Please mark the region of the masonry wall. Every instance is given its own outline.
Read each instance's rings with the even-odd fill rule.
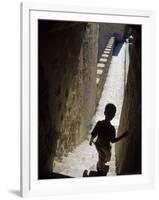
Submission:
[[[120,141],[116,144],[116,158],[117,170],[117,174],[140,174],[142,170],[141,167],[141,27],[139,26],[136,27],[132,26],[133,33],[134,39],[132,49],[132,53],[130,56],[130,63],[128,75],[127,84],[125,92],[125,96],[121,115],[120,123],[118,131],[118,135],[127,130],[128,130],[128,137]]]
[[[97,38],[98,36],[97,31],[98,29],[96,24],[82,23],[42,21],[39,21],[39,133],[38,137],[39,167],[39,178],[43,177],[47,173],[52,171],[53,162],[55,158],[60,159],[62,155],[66,155],[70,151],[87,136],[90,122],[95,109],[96,97],[96,81],[97,45]]]

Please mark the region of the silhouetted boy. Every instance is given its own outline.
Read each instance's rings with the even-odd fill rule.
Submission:
[[[105,115],[105,120],[99,121],[97,123],[91,134],[91,138],[89,143],[91,146],[93,142],[94,143],[98,152],[98,156],[97,169],[98,172],[103,173],[105,172],[106,165],[105,164],[110,161],[111,157],[111,143],[114,143],[118,141],[127,135],[128,132],[127,131],[117,138],[116,139],[115,129],[113,125],[109,122],[114,118],[116,112],[116,108],[114,104],[109,103],[109,104],[106,105],[104,113]],[[97,136],[97,138],[96,142],[93,141]]]

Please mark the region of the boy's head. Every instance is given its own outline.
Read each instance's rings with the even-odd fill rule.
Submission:
[[[110,103],[106,105],[104,113],[106,117],[108,120],[112,120],[115,115],[116,111],[116,106],[114,104]]]

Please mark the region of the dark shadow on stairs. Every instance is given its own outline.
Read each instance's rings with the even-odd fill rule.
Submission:
[[[118,56],[119,53],[124,43],[125,42],[118,42],[115,47],[113,51],[113,56]]]
[[[39,178],[40,179],[53,179],[66,178],[75,178],[70,176],[69,176],[57,173],[53,173],[55,172],[51,173],[43,174],[44,175]]]

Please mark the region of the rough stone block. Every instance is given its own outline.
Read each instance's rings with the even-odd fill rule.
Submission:
[[[97,66],[99,68],[104,68],[105,66],[105,64],[103,63],[98,63]]]
[[[100,80],[100,78],[96,78],[96,84],[98,84]]]
[[[102,69],[97,69],[97,73],[98,75],[102,75],[103,71]]]

